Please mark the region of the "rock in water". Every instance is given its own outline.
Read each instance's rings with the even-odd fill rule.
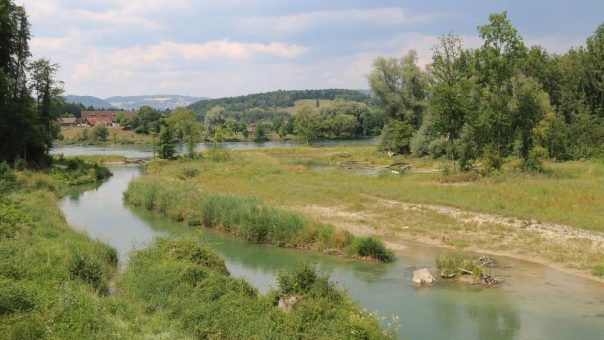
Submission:
[[[413,283],[421,285],[422,284],[428,284],[433,283],[436,281],[435,279],[430,273],[427,268],[423,268],[413,272]]]
[[[278,304],[278,308],[279,308],[288,312],[292,310],[294,306],[301,298],[300,296],[296,295],[285,295],[280,297]]]

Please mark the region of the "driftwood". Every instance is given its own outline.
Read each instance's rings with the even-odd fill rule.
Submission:
[[[474,274],[470,271],[463,268],[458,267],[458,271],[459,270],[463,273],[469,275],[470,275]]]

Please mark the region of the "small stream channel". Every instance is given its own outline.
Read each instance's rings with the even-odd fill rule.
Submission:
[[[247,243],[239,239],[209,230],[191,228],[139,209],[125,206],[121,197],[129,181],[141,174],[140,166],[119,166],[111,168],[114,177],[97,185],[76,188],[59,203],[69,224],[109,244],[118,250],[121,267],[127,263],[128,254],[133,248],[144,246],[159,236],[176,236],[191,232],[207,240],[221,254],[233,276],[245,278],[261,291],[267,291],[275,282],[275,272],[281,268],[294,266],[301,261],[316,263],[321,270],[346,289],[350,296],[359,302],[363,309],[379,312],[385,326],[394,314],[400,318],[400,335],[413,339],[602,339],[604,335],[604,285],[563,273],[545,266],[506,258],[498,258],[499,264],[510,267],[501,272],[507,281],[499,288],[487,288],[441,283],[428,288],[415,288],[411,282],[412,270],[425,266],[435,273],[435,257],[442,253],[442,249],[410,242],[397,253],[397,261],[389,264],[366,263],[304,251],[284,249]]]

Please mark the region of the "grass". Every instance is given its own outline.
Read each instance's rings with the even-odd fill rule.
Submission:
[[[289,338],[329,339],[340,338],[360,338],[373,339],[390,338],[390,334],[382,332],[373,316],[359,311],[358,306],[350,301],[341,290],[311,267],[303,266],[280,274],[278,288],[265,295],[260,294],[246,282],[229,276],[223,261],[197,239],[186,238],[178,240],[159,239],[153,246],[134,252],[129,265],[118,285],[129,298],[144,301],[147,312],[163,315],[196,338],[252,339]],[[298,294],[302,298],[289,313],[277,308],[279,297],[288,294]]]
[[[80,155],[76,156],[65,156],[64,158],[68,160],[71,159],[79,159],[87,163],[93,164],[95,163],[99,164],[114,163],[124,163],[127,157],[120,155]],[[55,156],[55,160],[59,160],[64,157],[61,155]]]
[[[314,109],[316,106],[316,99],[301,99],[303,100],[298,100],[294,102],[294,106],[285,108],[285,111],[291,114],[295,114],[299,111],[304,107],[309,107]],[[319,102],[320,106],[331,104],[334,100],[320,99]]]
[[[379,235],[390,238],[396,235],[428,241],[432,243],[447,244],[456,239],[467,239],[469,246],[560,263],[571,268],[589,271],[592,265],[604,262],[604,255],[601,249],[584,245],[585,241],[548,239],[536,232],[494,223],[465,222],[453,216],[422,208],[410,208],[397,202],[450,206],[469,211],[549,223],[558,223],[589,231],[604,232],[604,165],[603,161],[546,162],[544,173],[532,174],[518,172],[510,160],[501,172],[488,177],[455,174],[446,176],[439,171],[447,161],[438,159],[402,157],[389,158],[377,152],[374,146],[340,146],[332,148],[310,148],[266,149],[231,151],[229,159],[223,162],[212,162],[205,159],[188,162],[153,162],[147,166],[147,173],[158,178],[171,178],[185,167],[193,167],[198,171],[195,175],[185,178],[187,185],[198,188],[207,194],[224,194],[247,197],[253,196],[269,205],[303,213],[313,219],[352,231]],[[402,175],[385,173],[375,176],[345,173],[336,168],[315,170],[314,164],[336,164],[343,161],[353,161],[370,166],[384,166],[394,163],[411,164],[411,169]]]
[[[330,249],[346,250],[349,255],[389,262],[394,260],[394,254],[378,240],[371,238],[356,237],[346,231],[338,230],[331,225],[315,222],[300,214],[268,206],[253,197],[242,197],[233,195],[207,194],[181,180],[175,179],[165,179],[149,177],[137,179],[129,183],[128,189],[124,195],[127,202],[168,216],[173,220],[184,222],[191,226],[203,226],[211,228],[218,228],[242,237],[251,242],[272,244],[282,247],[315,249],[320,251]]]
[[[253,339],[276,338],[350,338],[353,333],[359,338],[383,339],[393,338],[393,334],[382,332],[375,316],[361,311],[341,290],[313,269],[304,266],[287,273],[289,287],[274,289],[269,295],[261,295],[244,280],[230,277],[223,261],[208,246],[197,239],[157,240],[152,246],[135,252],[123,273],[117,273],[117,255],[115,249],[75,231],[67,225],[57,203],[59,196],[65,193],[71,179],[75,183],[94,180],[84,170],[93,167],[80,161],[67,161],[61,166],[42,172],[16,172],[0,163],[0,334],[3,339],[109,339],[157,338],[180,339],[205,338]],[[288,314],[276,307],[280,296],[291,291],[290,286],[303,298]]]
[[[471,272],[471,275],[480,279],[485,272],[483,268],[477,264],[478,257],[469,255],[460,251],[457,251],[441,257],[438,257],[436,261],[437,269],[439,270],[441,277],[454,277],[458,278]]]

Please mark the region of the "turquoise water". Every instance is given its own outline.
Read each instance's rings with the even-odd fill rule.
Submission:
[[[389,264],[366,263],[304,251],[285,249],[262,245],[250,244],[236,238],[209,230],[191,228],[140,209],[123,206],[122,194],[130,180],[141,174],[138,166],[112,167],[113,177],[100,185],[79,188],[61,201],[61,207],[69,223],[93,237],[103,240],[118,250],[121,265],[126,264],[129,250],[149,244],[155,237],[181,235],[185,233],[196,234],[208,241],[221,254],[233,276],[245,278],[262,292],[275,285],[276,270],[297,265],[302,261],[314,263],[343,287],[365,309],[378,312],[385,326],[393,316],[398,316],[402,335],[414,339],[602,339],[604,335],[604,285],[563,273],[545,266],[506,258],[497,259],[505,269],[498,273],[507,279],[500,288],[488,288],[442,283],[426,288],[415,288],[411,282],[412,270],[425,266],[435,273],[435,258],[444,251],[439,248],[408,242],[403,249],[397,252],[397,261]]]

